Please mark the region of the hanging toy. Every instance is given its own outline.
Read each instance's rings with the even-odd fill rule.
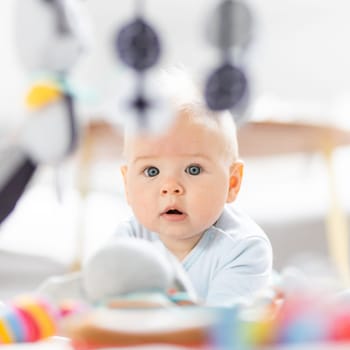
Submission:
[[[23,127],[18,133],[18,137],[13,143],[5,145],[0,155],[0,223],[10,214],[39,165],[43,163],[56,163],[60,161],[73,151],[77,143],[77,126],[74,105],[74,94],[69,85],[67,77],[70,70],[75,64],[82,53],[87,49],[89,42],[89,32],[86,18],[84,14],[79,0],[16,0],[14,11],[15,35],[19,58],[24,68],[33,76],[35,81],[29,90],[26,101],[30,116]]]
[[[26,97],[26,104],[28,111],[28,119],[19,138],[19,146],[29,154],[31,159],[37,164],[44,163],[55,163],[60,161],[75,149],[77,142],[77,129],[74,110],[73,96],[62,89],[61,85],[54,81],[47,81],[43,80],[33,84],[29,90]]]
[[[134,70],[137,75],[137,81],[136,92],[130,104],[130,108],[136,112],[139,126],[143,129],[149,128],[148,112],[154,107],[155,102],[146,96],[145,91],[145,73],[158,62],[161,52],[161,46],[159,38],[155,30],[143,17],[142,10],[142,1],[137,1],[137,7],[138,13],[134,20],[122,27],[117,34],[115,41],[115,46],[117,54],[121,61],[130,68]]]
[[[69,72],[74,66],[83,52],[87,50],[90,44],[90,28],[81,1],[77,0],[28,0],[24,2],[17,0],[15,15],[16,21],[16,26],[15,30],[18,55],[23,65],[34,77],[34,82],[28,93],[27,102],[32,117],[24,133],[33,134],[32,129],[42,129],[38,133],[36,140],[30,140],[30,146],[26,140],[25,145],[31,149],[31,145],[36,149],[36,162],[55,162],[64,158],[73,151],[77,143],[77,124],[74,106],[74,93],[69,83],[68,76]],[[61,144],[61,153],[53,152],[52,157],[49,153],[44,159],[40,159],[40,149],[50,150],[50,146],[56,147],[56,141]],[[44,146],[40,140],[40,135],[47,135]],[[27,141],[31,137],[23,136]],[[42,128],[38,127],[42,122]]]
[[[231,0],[224,0],[219,4],[214,13],[214,17],[210,22],[208,29],[208,38],[211,44],[220,50],[221,58],[221,62],[217,68],[210,74],[207,80],[204,93],[205,99],[209,108],[214,111],[232,110],[236,118],[239,118],[241,113],[245,109],[249,92],[248,80],[244,71],[238,64],[241,58],[243,52],[251,41],[252,33],[252,19],[250,11],[241,1]]]

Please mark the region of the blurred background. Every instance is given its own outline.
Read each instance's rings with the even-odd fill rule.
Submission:
[[[245,163],[245,177],[237,202],[262,226],[272,241],[277,272],[291,264],[301,255],[318,256],[333,261],[337,246],[347,245],[350,204],[350,71],[349,19],[350,3],[345,0],[326,1],[322,0],[244,0],[253,15],[253,39],[242,58],[248,75],[251,92],[249,104],[238,132],[241,156]],[[14,210],[0,227],[0,284],[9,286],[1,292],[6,296],[22,288],[31,289],[49,275],[68,271],[76,268],[110,236],[119,222],[131,213],[125,202],[119,168],[121,161],[121,139],[119,126],[128,115],[116,115],[112,108],[130,73],[114,54],[113,40],[120,27],[134,16],[136,1],[84,0],[84,6],[91,23],[92,43],[90,50],[82,57],[71,72],[70,77],[79,92],[79,97],[76,102],[81,136],[78,150],[61,164],[41,166]],[[150,0],[145,2],[144,14],[159,34],[163,50],[159,66],[184,65],[198,80],[204,80],[220,60],[218,51],[208,40],[213,11],[218,2],[214,0],[182,0],[172,1]],[[14,36],[16,25],[14,0],[1,0],[0,5],[0,92],[0,145],[22,125],[27,117],[23,101],[31,78],[20,62]],[[334,232],[342,232],[336,239]]]

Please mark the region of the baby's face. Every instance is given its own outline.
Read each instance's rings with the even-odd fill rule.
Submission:
[[[191,123],[183,117],[166,135],[159,137],[140,137],[129,141],[126,146],[126,153],[128,160],[128,164],[122,168],[125,184],[127,199],[140,223],[148,229],[159,234],[160,238],[164,241],[174,240],[195,240],[219,218],[225,203],[234,200],[240,185],[242,173],[242,164],[238,162],[232,163],[227,155],[227,145],[217,128],[209,128],[199,123]]]

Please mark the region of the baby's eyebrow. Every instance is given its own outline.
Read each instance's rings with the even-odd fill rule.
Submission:
[[[140,155],[142,156],[137,156],[131,161],[134,163],[139,162],[137,161],[142,161],[151,159],[155,159],[159,158],[157,156],[147,155]]]
[[[185,156],[188,156],[190,158],[199,158],[206,159],[210,159],[210,157],[204,154],[200,153],[194,153],[192,154],[190,153]]]
[[[190,160],[193,159],[199,159],[210,160],[210,157],[204,154],[200,153],[185,153],[181,154],[177,154],[176,156],[178,157],[182,157]],[[143,161],[156,160],[162,157],[162,156],[154,155],[137,155],[132,161],[132,163],[136,163],[140,161]],[[164,155],[165,158],[167,156],[165,155]]]

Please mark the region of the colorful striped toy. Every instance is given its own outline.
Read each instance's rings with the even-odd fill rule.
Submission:
[[[58,322],[64,317],[83,310],[80,304],[76,302],[65,302],[58,307],[54,306],[45,299],[41,297],[28,295],[19,297],[9,303],[0,305],[0,345],[4,344],[28,342],[35,342],[52,336],[57,334]]]

